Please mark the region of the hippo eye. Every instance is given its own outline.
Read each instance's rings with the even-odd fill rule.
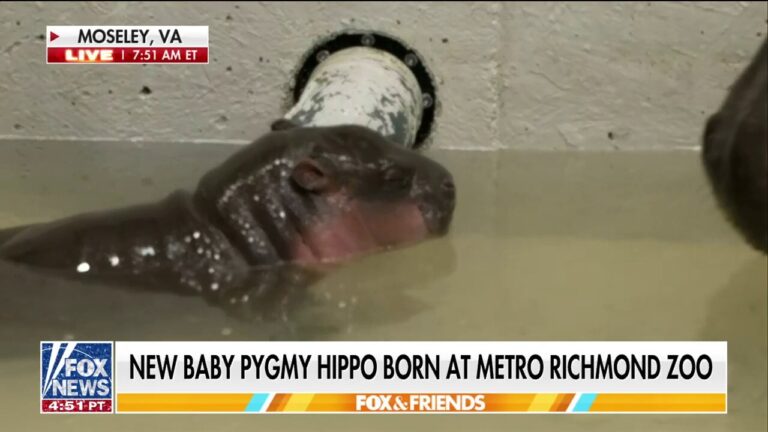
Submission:
[[[383,177],[384,181],[388,184],[394,187],[399,188],[406,188],[410,186],[410,177],[407,173],[402,170],[395,168],[389,168],[384,172]]]

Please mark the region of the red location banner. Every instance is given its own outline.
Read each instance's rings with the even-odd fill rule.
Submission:
[[[209,60],[209,37],[208,26],[46,26],[46,60],[47,64],[146,64],[150,63],[171,64],[207,64]]]
[[[48,47],[47,52],[47,63],[84,63],[88,64],[125,63],[208,63],[208,48],[200,47],[166,48],[149,47],[129,48],[80,48],[68,47],[52,48]]]

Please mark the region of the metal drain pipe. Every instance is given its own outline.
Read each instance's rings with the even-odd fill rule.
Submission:
[[[418,60],[415,55],[411,58],[405,57],[405,63],[386,51],[363,46],[347,48],[331,54],[321,50],[317,55],[318,65],[313,71],[297,102],[283,117],[303,126],[327,126],[343,124],[353,124],[365,126],[406,147],[413,147],[421,123],[424,106],[433,103],[428,95],[423,96],[418,81],[406,63]]]

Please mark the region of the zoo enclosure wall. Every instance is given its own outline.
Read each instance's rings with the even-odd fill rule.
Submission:
[[[766,35],[767,2],[692,2],[560,3],[456,2],[340,3],[214,2],[208,3],[4,2],[0,10],[0,97],[5,107],[0,113],[0,140],[39,139],[169,142],[247,143],[266,131],[270,121],[280,117],[290,104],[290,81],[304,54],[317,40],[342,30],[371,30],[391,34],[407,42],[423,56],[437,79],[439,104],[433,133],[427,144],[434,148],[491,150],[509,148],[553,150],[598,150],[697,149],[706,117],[719,106],[729,86],[751,58]],[[80,66],[44,64],[45,26],[72,24],[135,25],[209,25],[211,56],[209,65],[114,65]]]

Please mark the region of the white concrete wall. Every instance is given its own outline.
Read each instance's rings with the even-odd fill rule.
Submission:
[[[726,90],[766,36],[766,2],[695,3],[388,3],[113,3],[2,3],[0,9],[0,139],[31,138],[113,139],[117,140],[247,142],[261,134],[285,110],[290,77],[300,58],[318,37],[346,28],[386,31],[407,41],[424,55],[439,81],[440,107],[431,146],[447,148],[629,149],[697,147],[705,117],[718,106]],[[43,33],[46,25],[141,25],[210,25],[211,61],[209,65],[87,66],[45,65]],[[147,96],[140,92],[145,85],[152,90]]]

